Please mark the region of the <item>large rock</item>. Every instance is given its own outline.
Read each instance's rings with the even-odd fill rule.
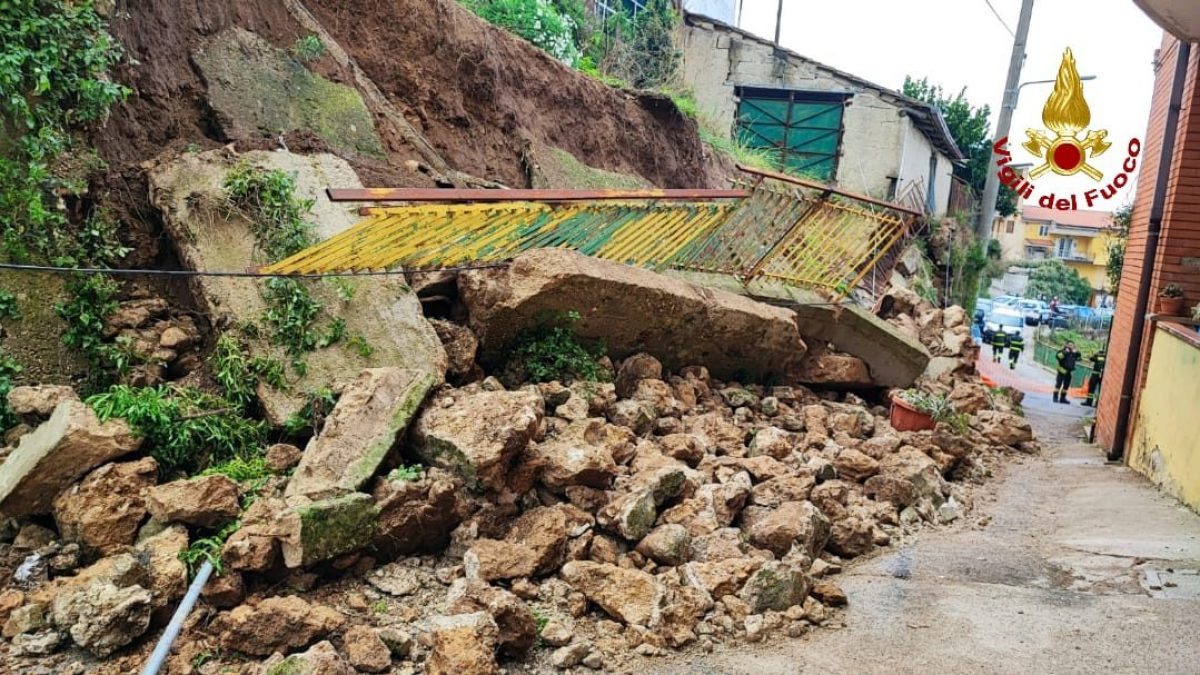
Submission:
[[[346,386],[320,433],[310,441],[295,472],[288,483],[285,496],[303,495],[313,499],[324,499],[344,495],[362,489],[379,468],[385,458],[405,432],[416,411],[436,382],[432,375],[424,372],[387,367],[363,370],[355,381]]]
[[[430,645],[430,651],[425,663],[425,674],[430,675],[495,675],[500,672],[496,659],[496,651],[499,633],[495,620],[486,612],[433,617],[429,622],[428,638]]]
[[[829,550],[840,556],[847,557],[854,557],[868,553],[874,549],[875,531],[874,523],[860,516],[851,515],[835,521],[832,525],[828,545]]]
[[[687,562],[691,554],[692,537],[683,525],[675,524],[665,524],[654,529],[637,544],[636,551],[662,565],[677,566]]]
[[[534,450],[544,463],[541,480],[547,487],[558,490],[577,485],[603,489],[609,488],[618,471],[613,456],[613,446],[627,444],[631,439],[624,427],[611,427],[602,419],[593,418],[572,422],[556,436],[539,443]]]
[[[384,672],[391,667],[391,652],[387,646],[376,631],[366,626],[357,625],[348,629],[343,636],[343,640],[349,663],[356,669],[363,672],[378,673]]]
[[[879,466],[878,461],[866,454],[855,449],[845,448],[833,460],[833,464],[839,476],[857,482],[861,482],[874,475],[878,472]]]
[[[756,302],[731,293],[709,289],[645,270],[596,259],[562,249],[538,249],[518,255],[506,269],[470,271],[459,275],[459,288],[470,313],[471,325],[481,342],[481,361],[495,366],[505,359],[505,351],[521,331],[533,325],[543,313],[579,311],[581,318],[575,329],[582,339],[603,340],[613,358],[624,358],[640,352],[654,353],[664,359],[663,365],[670,371],[703,362],[716,376],[730,378],[740,372],[755,377],[784,373],[799,363],[806,349],[791,310]]]
[[[977,417],[980,430],[984,437],[997,444],[1015,447],[1024,442],[1030,442],[1034,438],[1032,428],[1028,420],[1015,414],[989,410],[985,410],[978,413]]]
[[[803,603],[810,587],[810,580],[805,573],[784,562],[770,561],[765,563],[752,574],[740,591],[739,597],[749,605],[751,613],[759,613],[769,610],[784,611],[793,606]]]
[[[558,505],[550,507],[539,507],[529,510],[511,524],[503,540],[478,539],[463,558],[469,576],[487,581],[547,575],[555,571],[563,564],[567,551],[568,539],[581,536],[592,527],[593,517],[570,505]]]
[[[65,400],[59,404],[49,419],[32,432],[23,436],[18,446],[0,466],[0,513],[9,516],[49,514],[55,496],[87,472],[137,449],[142,442],[122,420],[111,420],[101,424],[91,409],[77,400]]]
[[[514,463],[533,437],[544,412],[544,401],[537,391],[524,390],[520,391],[479,391],[474,393],[458,392],[457,398],[438,398],[418,418],[414,427],[414,451],[428,463],[455,472],[474,488],[502,491],[506,488],[505,478]]]
[[[151,592],[138,585],[119,587],[110,582],[101,582],[87,585],[73,592],[60,594],[55,597],[53,608],[54,623],[61,629],[67,631],[75,643],[99,657],[105,657],[141,636],[148,628],[151,616],[153,596]]]
[[[614,385],[618,398],[628,398],[632,397],[640,381],[644,379],[661,380],[663,372],[662,363],[650,354],[640,353],[631,356],[623,360],[615,378]]]
[[[808,501],[798,502],[786,502],[774,509],[755,506],[746,507],[742,513],[743,528],[753,545],[771,551],[781,557],[797,546],[810,556],[815,556],[824,547],[829,535],[829,522],[822,512]]]
[[[561,574],[565,580],[611,616],[627,624],[649,627],[655,627],[660,619],[664,601],[665,589],[654,576],[641,571],[622,568],[614,565],[583,561],[573,561],[564,565]]]
[[[344,619],[340,613],[328,607],[316,604],[311,604],[296,596],[278,596],[267,598],[255,606],[243,605],[218,616],[214,623],[221,645],[226,649],[256,656],[269,656],[275,652],[288,653],[304,647],[318,638],[329,634],[343,625]]]
[[[26,422],[31,423],[49,417],[61,402],[67,400],[78,400],[78,396],[72,387],[64,385],[37,385],[35,386],[18,386],[10,390],[7,396],[7,401],[12,412]]]
[[[391,481],[380,479],[373,494],[379,508],[378,529],[373,542],[373,548],[388,558],[420,552],[440,551],[449,541],[451,532],[462,520],[467,510],[467,501],[452,481],[426,478],[419,481]]]
[[[177,524],[141,541],[135,549],[139,556],[145,556],[149,575],[149,587],[153,598],[152,602],[156,620],[167,618],[165,615],[174,609],[173,603],[185,594],[188,583],[188,568],[180,559],[180,554],[188,547],[189,537],[186,528]],[[226,576],[238,574],[231,572]],[[209,587],[214,584],[210,580]]]
[[[814,352],[809,353],[792,375],[795,381],[807,385],[843,388],[864,388],[876,386],[865,360],[854,356],[826,351]]]
[[[148,457],[137,461],[107,464],[90,473],[80,483],[65,490],[56,497],[53,504],[54,516],[60,533],[64,539],[78,542],[105,556],[134,543],[138,529],[147,512],[142,495],[143,490],[154,485],[157,480],[158,467],[154,459]]]
[[[512,593],[477,580],[460,579],[452,585],[447,598],[447,612],[451,614],[467,614],[483,611],[492,615],[498,629],[498,645],[505,654],[512,656],[520,656],[534,646],[538,636],[537,622],[533,613],[525,603]]]
[[[329,154],[296,155],[285,151],[257,151],[239,155],[217,150],[199,153],[183,153],[149,171],[151,200],[163,216],[164,227],[174,243],[183,266],[188,269],[238,269],[264,262],[247,218],[237,210],[223,207],[228,201],[223,184],[227,173],[241,160],[266,170],[280,170],[294,178],[296,198],[314,200],[310,218],[321,240],[352,227],[359,219],[353,208],[331,202],[324,191],[330,185],[348,188],[362,187],[356,173],[345,160]],[[361,342],[345,340],[303,355],[306,369],[284,388],[276,388],[260,382],[257,393],[264,415],[272,424],[280,425],[305,405],[307,393],[333,382],[342,382],[363,368],[389,366],[425,372],[440,382],[446,369],[446,354],[435,332],[423,316],[418,298],[401,277],[366,277],[347,280],[355,292],[350,302],[342,302],[334,285],[307,281],[301,282],[326,309],[317,319],[324,326],[335,317],[345,320],[345,335],[361,336]],[[262,292],[260,279],[203,276],[192,280],[192,289],[200,310],[215,325],[236,326],[243,322],[258,322],[269,307]],[[247,357],[266,356],[285,362],[289,359],[282,347],[272,344],[269,328],[259,338],[246,338]],[[359,353],[362,342],[370,346],[369,354]]]
[[[211,475],[196,478],[174,481],[148,489],[145,494],[146,507],[155,520],[162,523],[178,523],[207,528],[213,528],[237,517],[240,512],[239,491],[238,484],[225,475]]]

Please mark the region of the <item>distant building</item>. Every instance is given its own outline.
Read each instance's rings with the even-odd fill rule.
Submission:
[[[952,191],[962,192],[952,179],[953,166],[964,159],[937,108],[786,49],[777,49],[774,43],[710,16],[685,11],[682,28],[685,84],[694,92],[699,112],[707,123],[750,146],[777,150],[789,171],[834,184],[841,188],[918,207],[936,216],[949,215]]]
[[[1107,271],[1108,249],[1115,232],[1110,212],[1090,210],[1062,211],[1024,205],[1017,214],[1007,217],[997,217],[993,223],[993,237],[1000,242],[1003,260],[1030,260],[1059,259],[1068,267],[1075,270],[1093,287],[1091,304],[1098,305],[1103,303],[1109,295]]]

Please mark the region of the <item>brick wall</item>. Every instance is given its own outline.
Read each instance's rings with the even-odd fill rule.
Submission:
[[[1097,441],[1106,447],[1113,445],[1124,372],[1129,358],[1137,358],[1141,365],[1137,377],[1139,381],[1144,373],[1151,335],[1146,334],[1141,355],[1129,355],[1134,324],[1144,319],[1134,314],[1146,250],[1146,240],[1172,82],[1179,45],[1176,39],[1165,34],[1158,61],[1151,111],[1143,143],[1140,171],[1134,204],[1131,227],[1110,342],[1104,384],[1097,414]],[[1178,135],[1169,179],[1161,234],[1151,286],[1149,311],[1154,312],[1154,299],[1165,284],[1174,283],[1183,287],[1189,307],[1200,301],[1200,238],[1200,90],[1197,86],[1197,74],[1200,67],[1200,47],[1193,47],[1179,117]],[[1136,410],[1136,400],[1131,410]]]

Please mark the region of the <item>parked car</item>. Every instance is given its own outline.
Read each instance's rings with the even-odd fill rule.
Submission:
[[[1012,333],[1016,333],[1022,331],[1025,324],[1025,317],[1019,312],[1009,308],[1002,307],[993,310],[988,317],[985,325],[990,330],[994,332],[1003,328],[1005,332]]]
[[[993,307],[1005,306],[1014,307],[1020,302],[1020,298],[1013,296],[998,296],[993,299]]]
[[[1059,313],[1051,314],[1045,323],[1052,328],[1059,329],[1065,329],[1070,327],[1070,318],[1068,314],[1063,313]]]
[[[1018,305],[1020,312],[1024,318],[1027,325],[1035,326],[1049,318],[1050,313],[1049,308],[1044,302],[1037,300],[1024,299],[1019,301]]]
[[[976,301],[976,310],[978,311],[982,310],[985,315],[993,309],[993,301],[989,298],[978,298]]]

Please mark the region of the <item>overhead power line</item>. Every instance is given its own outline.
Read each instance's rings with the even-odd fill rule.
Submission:
[[[1010,35],[1015,38],[1015,33],[1005,21],[992,4],[991,0],[983,0],[996,18]]]

